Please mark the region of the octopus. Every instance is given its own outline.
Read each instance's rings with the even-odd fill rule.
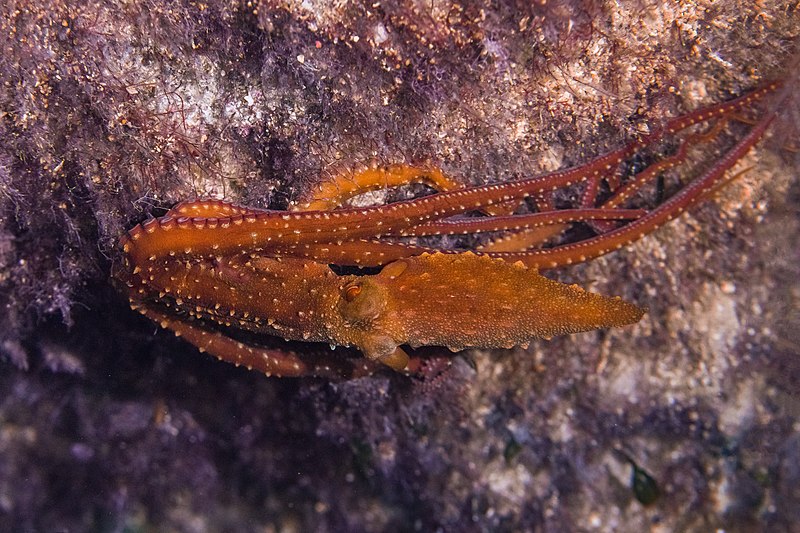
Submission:
[[[645,236],[706,199],[738,175],[729,171],[763,136],[776,115],[774,105],[735,138],[727,149],[670,197],[649,208],[625,207],[665,171],[686,161],[690,150],[714,139],[731,122],[781,85],[775,81],[740,97],[672,118],[626,145],[569,169],[507,182],[465,187],[436,168],[407,165],[372,166],[325,181],[287,211],[247,207],[219,200],[200,199],[180,202],[161,216],[136,225],[121,238],[124,259],[116,274],[134,309],[219,359],[273,376],[317,376],[334,379],[366,376],[384,367],[413,374],[423,363],[405,347],[440,346],[453,350],[525,346],[534,339],[632,324],[640,320],[646,310],[622,299],[594,293],[544,277],[542,271],[587,261],[622,248]],[[422,182],[435,190],[426,196],[363,208],[346,205],[360,193]],[[630,169],[633,156],[668,139],[676,147],[634,172]],[[436,235],[491,236],[470,250],[436,243]],[[578,198],[567,205],[555,201],[557,191],[579,190]],[[364,357],[346,357],[332,350],[338,346],[356,348]],[[578,226],[584,236],[564,243],[565,235]],[[315,344],[273,344],[270,337]]]

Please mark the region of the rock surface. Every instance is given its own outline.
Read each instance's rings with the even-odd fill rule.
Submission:
[[[112,287],[109,272],[119,256],[115,241],[124,230],[182,199],[211,195],[255,206],[281,208],[323,177],[370,162],[432,162],[467,183],[500,181],[568,166],[621,144],[661,119],[744,92],[762,80],[782,76],[800,29],[797,3],[785,1],[537,2],[316,2],[89,2],[9,2],[0,7],[0,366],[0,530],[117,530],[156,527],[175,531],[590,530],[788,530],[800,520],[800,418],[796,385],[800,379],[800,254],[798,160],[780,145],[797,133],[776,126],[778,142],[764,143],[743,164],[754,167],[719,197],[624,251],[557,274],[560,279],[649,306],[649,314],[637,326],[534,343],[528,350],[461,353],[447,372],[431,367],[428,381],[386,374],[345,383],[269,379],[210,359],[134,314]],[[798,104],[791,102],[784,114],[798,123]]]

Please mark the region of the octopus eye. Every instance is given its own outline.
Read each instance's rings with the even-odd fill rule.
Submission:
[[[344,293],[344,297],[348,302],[352,302],[362,291],[362,287],[357,284],[353,284],[347,287],[346,286]]]
[[[386,297],[385,290],[375,283],[368,279],[362,279],[352,282],[343,288],[340,301],[339,310],[345,320],[353,324],[360,324],[367,323],[377,318],[386,306]]]

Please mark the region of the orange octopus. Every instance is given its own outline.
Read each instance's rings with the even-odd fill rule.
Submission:
[[[663,171],[686,160],[689,147],[717,136],[727,119],[775,90],[780,83],[771,83],[744,96],[674,118],[642,138],[572,169],[506,183],[464,188],[435,169],[400,165],[368,169],[323,183],[308,200],[289,211],[257,209],[214,200],[182,201],[161,217],[135,226],[121,238],[125,262],[117,277],[123,282],[133,308],[191,343],[225,361],[278,376],[356,377],[371,374],[384,365],[413,373],[421,363],[401,346],[443,346],[452,349],[525,346],[532,339],[636,323],[645,311],[621,299],[588,292],[575,285],[564,285],[538,274],[540,270],[582,262],[612,252],[648,234],[706,198],[731,179],[727,172],[758,142],[776,115],[772,109],[706,170],[661,204],[649,210],[621,208],[628,200]],[[675,151],[620,183],[621,166],[644,147],[696,125],[716,121],[708,130],[685,135]],[[422,181],[439,191],[420,198],[365,208],[340,207],[350,198],[368,190],[402,185]],[[243,332],[357,348],[364,358],[347,358],[326,349],[293,350],[240,340]],[[472,251],[434,248],[415,244],[416,237],[500,232],[502,236]],[[546,247],[542,244],[574,224],[589,226],[595,235],[576,242]],[[556,209],[551,191],[584,183],[580,206]],[[529,198],[535,199],[536,213],[513,214]],[[346,275],[331,267],[376,267]],[[610,192],[599,201],[601,184]],[[467,212],[477,216],[456,217]]]

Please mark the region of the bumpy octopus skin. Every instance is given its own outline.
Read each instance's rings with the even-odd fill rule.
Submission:
[[[532,339],[636,323],[644,310],[627,302],[556,282],[539,274],[539,269],[574,264],[613,251],[646,235],[705,198],[726,182],[726,173],[761,138],[775,116],[771,110],[707,170],[664,203],[650,210],[621,208],[626,201],[657,174],[686,160],[687,145],[707,141],[721,130],[687,136],[672,155],[646,168],[601,203],[596,198],[601,179],[611,185],[619,165],[638,149],[694,125],[727,116],[749,106],[780,85],[773,82],[736,100],[712,106],[670,120],[647,136],[576,168],[503,184],[463,188],[436,169],[423,169],[402,165],[369,169],[322,184],[317,192],[291,212],[251,208],[214,200],[182,202],[164,216],[133,227],[121,240],[126,260],[115,276],[123,282],[133,308],[218,358],[272,375],[289,376],[315,375],[333,378],[365,376],[385,365],[397,370],[414,371],[420,363],[400,347],[432,345],[460,349],[524,346]],[[425,197],[376,207],[335,209],[359,192],[422,181],[441,191]],[[316,348],[300,351],[254,345],[234,339],[236,331],[358,348],[365,357],[351,360]],[[435,249],[408,242],[410,236],[506,232],[479,252]],[[599,234],[583,241],[546,248],[528,249],[573,222],[588,222]],[[546,195],[556,189],[587,181],[579,207],[555,210]],[[329,265],[381,267],[380,272],[361,275],[337,274]],[[528,196],[538,196],[540,212],[516,215],[511,213]],[[449,217],[470,211],[480,211],[486,216],[457,219]]]

